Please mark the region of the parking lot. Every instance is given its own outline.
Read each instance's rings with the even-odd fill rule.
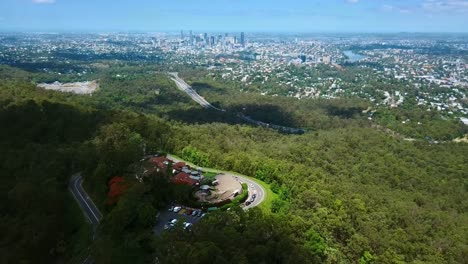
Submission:
[[[161,211],[158,219],[159,219],[154,228],[153,227],[153,231],[155,234],[159,234],[164,230],[164,226],[171,220],[174,219],[178,219],[178,221],[186,222],[188,223],[195,224],[203,218],[201,216],[197,216],[187,215],[186,213],[188,209],[183,207],[180,211],[176,213],[172,211],[168,211],[170,207],[168,207]]]

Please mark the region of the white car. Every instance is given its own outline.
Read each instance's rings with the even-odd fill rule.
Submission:
[[[184,223],[184,229],[187,229],[191,227],[192,225],[192,223],[186,223],[188,222]]]
[[[178,213],[182,208],[180,206],[176,206],[175,208],[174,206],[173,212]]]

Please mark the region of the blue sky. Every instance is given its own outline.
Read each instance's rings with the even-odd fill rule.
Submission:
[[[247,31],[321,32],[468,32],[468,0],[112,0],[0,0],[0,30],[32,31],[167,31],[184,29],[198,31]]]

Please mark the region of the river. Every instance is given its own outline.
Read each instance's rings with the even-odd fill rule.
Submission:
[[[344,55],[346,55],[348,58],[347,62],[356,62],[363,59],[367,58],[368,57],[360,54],[354,53],[354,52],[350,50],[345,50],[347,51],[343,51]]]

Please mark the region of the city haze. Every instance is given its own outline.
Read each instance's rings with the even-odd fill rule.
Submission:
[[[407,1],[395,0],[349,0],[315,1],[298,0],[284,1],[268,1],[264,0],[252,1],[243,0],[237,1],[222,0],[218,1],[190,1],[186,0],[172,1],[163,0],[151,1],[147,0],[118,2],[106,0],[102,1],[26,0],[3,0],[0,4],[0,31],[154,31],[171,31],[183,28],[201,31],[291,32],[467,32],[468,0],[411,0]]]

